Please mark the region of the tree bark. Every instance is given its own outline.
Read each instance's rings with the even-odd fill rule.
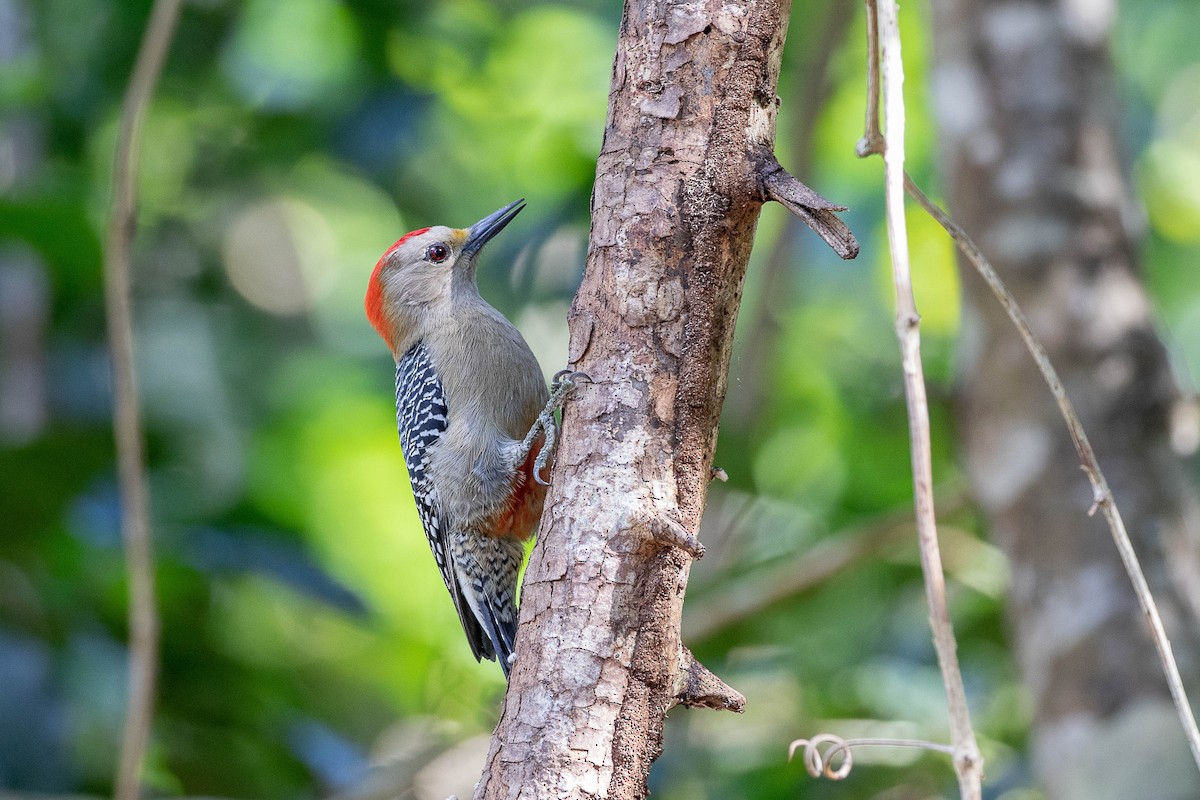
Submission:
[[[590,375],[568,402],[561,445],[537,545],[524,578],[516,665],[476,798],[644,798],[649,767],[660,752],[664,714],[676,704],[740,710],[744,700],[695,661],[680,641],[681,608],[701,512],[704,506],[743,280],[762,201],[772,197],[786,202],[830,239],[851,247],[827,203],[783,172],[772,156],[777,83],[789,4],[780,0],[730,0],[700,4],[675,0],[631,0],[625,8],[614,67],[607,122],[593,196],[591,238],[584,279],[570,313],[571,366]]]
[[[1112,5],[1026,0],[935,0],[936,33],[933,81],[952,213],[1012,289],[1054,362],[1096,448],[1173,642],[1184,680],[1194,687],[1198,676],[1195,590],[1197,495],[1170,443],[1171,411],[1180,398],[1163,346],[1157,338],[1137,266],[1138,215],[1121,169],[1108,43]],[[1054,798],[1197,797],[1200,787],[1139,608],[1103,521],[1086,513],[1094,500],[1066,429],[1014,330],[982,282],[970,275],[964,279],[965,304],[959,401],[960,439],[972,487],[994,538],[1012,560],[1010,615],[1021,671],[1035,705],[1032,747],[1035,772]]]

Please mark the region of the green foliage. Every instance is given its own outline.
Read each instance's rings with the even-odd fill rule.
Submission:
[[[426,4],[349,0],[250,1],[189,3],[145,127],[135,259],[138,351],[150,461],[164,637],[162,684],[147,779],[161,793],[280,799],[320,796],[361,784],[371,763],[402,762],[411,774],[441,755],[469,788],[479,765],[451,747],[492,729],[504,685],[498,667],[473,663],[419,527],[395,434],[391,359],[362,317],[362,291],[377,256],[406,230],[434,223],[466,224],[507,201],[527,196],[530,208],[483,259],[484,292],[526,329],[549,374],[565,359],[565,310],[582,266],[588,197],[601,138],[620,9],[613,3],[456,0]],[[124,703],[125,584],[119,541],[100,279],[101,244],[119,105],[149,5],[148,0],[2,0],[0,7],[22,9],[12,52],[0,54],[0,141],[0,218],[0,678],[13,701],[0,701],[0,789],[109,792]],[[846,217],[864,245],[859,261],[843,265],[806,230],[792,235],[779,209],[766,209],[754,254],[730,382],[730,407],[746,408],[743,379],[764,374],[763,401],[725,422],[717,458],[732,480],[715,488],[704,535],[712,554],[694,567],[694,597],[736,606],[739,581],[870,534],[874,521],[910,503],[907,438],[883,226],[880,161],[854,158],[864,104],[862,11],[831,62],[832,91],[816,123],[811,185],[853,209]],[[953,775],[940,756],[864,752],[851,782],[816,784],[783,760],[788,740],[818,731],[945,738],[945,716],[912,538],[884,546],[809,588],[725,626],[698,643],[699,654],[751,700],[744,717],[676,713],[652,781],[656,796],[680,798],[921,796],[949,791]],[[1200,285],[1194,265],[1200,234],[1200,119],[1190,35],[1200,22],[1189,0],[1142,0],[1116,42],[1152,234],[1147,273],[1183,366],[1200,375]],[[1031,711],[1016,681],[1000,618],[1007,566],[961,511],[947,520],[944,546],[968,689],[986,750],[991,797],[1029,798],[1025,732]],[[959,493],[948,405],[961,312],[952,249],[930,221],[910,214],[912,250],[932,396],[937,486],[946,502]],[[924,5],[903,4],[912,172],[927,177],[938,148],[925,88],[930,22]],[[819,39],[825,5],[796,4],[782,88],[780,155],[789,164],[799,123],[786,114],[805,80],[798,63]],[[760,280],[777,239],[785,242],[782,290],[768,292]]]

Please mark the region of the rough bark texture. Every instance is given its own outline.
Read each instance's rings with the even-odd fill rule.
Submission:
[[[1136,253],[1139,223],[1120,164],[1108,43],[1113,4],[1018,0],[934,0],[936,58],[933,78],[952,213],[1008,282],[1054,362],[1095,446],[1174,644],[1184,680],[1194,687],[1199,667],[1195,604],[1196,494],[1169,442],[1171,411],[1179,396],[1139,278]],[[995,540],[1012,559],[1011,620],[1021,670],[1037,709],[1032,741],[1035,771],[1053,798],[1196,798],[1200,789],[1146,626],[1103,521],[1086,515],[1093,498],[1064,425],[1022,344],[981,280],[966,275],[959,432],[973,488]]]
[[[664,715],[677,704],[740,708],[741,698],[695,662],[680,641],[679,624],[691,556],[682,548],[666,545],[697,529],[707,490],[732,340],[753,233],[766,192],[760,172],[772,162],[776,90],[788,5],[777,0],[651,1],[627,3],[621,27],[604,140],[593,197],[591,242],[584,279],[570,315],[572,367],[592,376],[567,403],[563,436],[540,534],[524,583],[517,661],[477,798],[644,798],[649,767],[660,751]]]

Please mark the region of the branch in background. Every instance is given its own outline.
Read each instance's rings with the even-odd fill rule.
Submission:
[[[885,110],[884,149],[887,224],[897,302],[896,331],[900,344],[910,431],[917,528],[934,642],[946,692],[955,765],[962,800],[981,800],[982,760],[974,734],[956,651],[957,647],[949,613],[937,533],[932,486],[932,460],[927,399],[920,350],[919,317],[914,298],[908,260],[908,248],[904,206],[904,147],[905,113],[902,90],[903,70],[896,0],[869,0],[868,5],[874,4],[878,26],[867,30],[879,38],[868,43],[868,54],[879,52]],[[869,150],[873,130],[878,130],[878,106],[867,106],[867,146],[859,151]]]
[[[990,263],[966,233],[929,199],[906,174],[904,184],[910,195],[943,227],[990,288],[1018,331],[1055,399],[1072,438],[1084,471],[1092,484],[1094,503],[1088,514],[1099,509],[1105,518],[1142,609],[1147,618],[1175,706],[1184,729],[1193,758],[1200,769],[1200,734],[1173,655],[1171,645],[1120,514],[1086,433],[1045,350],[1034,335],[1023,312]]]
[[[879,39],[876,0],[866,0],[866,22],[868,46],[867,59],[867,103],[865,117],[865,133],[856,146],[856,154],[863,158],[872,155],[884,155],[884,139],[880,129],[879,116],[880,84],[880,54],[878,46]]]
[[[113,171],[113,190],[105,254],[104,277],[108,335],[113,378],[114,428],[122,508],[122,529],[129,586],[129,682],[127,707],[114,795],[121,800],[137,800],[139,781],[151,728],[157,674],[159,623],[155,600],[154,563],[148,515],[148,503],[133,344],[133,327],[129,255],[135,224],[137,162],[143,118],[166,56],[181,6],[180,0],[156,0],[140,47],[123,105]]]
[[[755,617],[775,605],[811,589],[854,566],[888,552],[907,541],[912,529],[912,514],[906,510],[885,514],[858,527],[842,531],[823,539],[785,563],[752,572],[692,599],[685,609],[683,637],[693,643],[705,640],[736,624]],[[956,514],[966,507],[966,497],[960,491],[942,503],[942,514]]]

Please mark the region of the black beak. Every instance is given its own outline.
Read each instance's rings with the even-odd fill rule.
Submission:
[[[462,255],[469,257],[474,255],[482,249],[484,245],[507,226],[525,206],[523,198],[507,205],[484,218],[470,227],[469,236],[462,250]]]

